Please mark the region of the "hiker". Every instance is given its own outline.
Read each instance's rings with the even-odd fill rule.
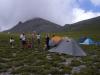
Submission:
[[[38,47],[40,47],[40,43],[41,35],[39,33],[36,35],[37,39]]]
[[[9,43],[10,41],[11,48],[14,48],[14,41],[15,41],[11,36]]]
[[[22,48],[26,48],[26,37],[24,33],[23,32],[20,36],[20,37]]]
[[[27,43],[27,48],[32,48],[32,44],[28,38]]]
[[[49,42],[50,39],[49,34],[46,34],[46,39],[45,37],[46,41],[46,49],[50,49]]]
[[[33,32],[32,35],[32,48],[34,48],[34,44],[35,36],[35,32]]]

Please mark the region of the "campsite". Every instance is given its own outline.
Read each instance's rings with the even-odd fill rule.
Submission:
[[[9,33],[11,34],[5,33],[0,33],[0,74],[3,75],[72,75],[99,75],[100,73],[100,46],[92,45],[80,45],[81,48],[86,52],[87,56],[79,57],[66,54],[62,53],[57,53],[53,52],[53,53],[43,49],[44,42],[43,41],[41,45],[41,48],[38,49],[36,44],[34,49],[24,49],[24,50],[19,47],[19,34],[17,33]],[[56,35],[65,36],[71,38],[75,39],[73,40],[78,40],[82,35],[86,36],[91,37],[95,40],[98,41],[100,40],[99,36],[100,37],[99,33],[94,34],[89,32],[90,33],[86,32],[65,32],[63,33],[56,33]],[[9,43],[8,41],[10,36],[13,36],[15,38],[16,42],[16,46],[15,48],[11,48],[9,47]],[[42,33],[42,40],[44,41],[44,33]],[[28,35],[30,39],[30,37],[28,33],[27,32],[27,37]]]
[[[100,0],[0,0],[0,75],[100,75]]]

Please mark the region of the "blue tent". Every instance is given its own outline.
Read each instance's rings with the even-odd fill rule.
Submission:
[[[88,38],[82,43],[79,44],[90,45],[96,44],[95,43],[92,39]]]
[[[98,46],[100,46],[100,42],[98,42],[94,43]]]
[[[78,42],[81,43],[82,43],[88,38],[86,37],[81,37]]]

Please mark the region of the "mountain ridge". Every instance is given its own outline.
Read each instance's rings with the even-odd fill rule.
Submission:
[[[52,22],[49,21],[41,18],[34,18],[36,19],[32,19],[22,23],[23,22],[19,22],[17,25],[10,29],[5,32],[30,32],[34,31],[39,32],[56,32],[60,31],[60,28],[61,26]]]
[[[89,31],[87,30],[91,31],[95,31],[93,30],[98,31],[99,31],[100,27],[100,16],[96,17],[91,19],[85,20],[72,24],[67,24],[63,26],[61,26],[59,25],[44,19],[40,18],[35,18],[22,23],[23,22],[19,22],[17,25],[10,29],[5,32],[30,32],[34,31],[39,32],[55,32],[70,31]]]

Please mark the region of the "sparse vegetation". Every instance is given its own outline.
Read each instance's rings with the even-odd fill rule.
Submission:
[[[18,36],[20,34],[13,33],[9,34],[5,33],[0,33],[0,74],[5,73],[24,75],[56,75],[61,75],[68,74],[70,75],[72,72],[73,67],[76,67],[81,65],[85,65],[86,67],[81,69],[79,73],[73,73],[73,75],[99,75],[100,73],[100,46],[82,46],[82,47],[88,55],[85,57],[78,57],[82,59],[78,60],[74,57],[68,55],[55,53],[51,53],[46,50],[43,49],[44,43],[44,35],[43,33],[42,40],[43,40],[41,44],[41,48],[37,48],[37,42],[34,49],[30,49],[26,48],[27,49],[22,49],[20,48],[20,44]],[[62,36],[68,36],[75,39],[76,40],[80,38],[78,37],[82,36],[87,35],[97,41],[100,40],[99,36],[100,37],[99,33],[94,34],[96,33],[79,32],[68,32],[64,33],[55,33]],[[12,36],[14,37],[16,42],[15,44],[15,48],[10,48],[9,43],[9,37]],[[65,62],[70,58],[72,58],[71,64],[68,65],[64,64],[59,64]],[[48,55],[49,57],[49,58],[47,57]],[[30,38],[29,35],[28,37]]]

